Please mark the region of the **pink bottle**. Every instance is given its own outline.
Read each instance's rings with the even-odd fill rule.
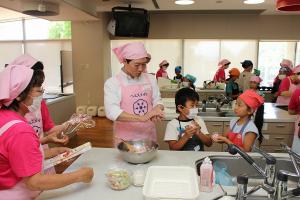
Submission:
[[[206,157],[203,162],[200,168],[200,191],[205,192],[212,192],[213,188],[213,168],[211,160],[210,161],[209,157]]]

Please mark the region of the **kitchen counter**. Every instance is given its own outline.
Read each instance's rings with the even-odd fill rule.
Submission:
[[[128,169],[134,169],[136,166],[125,162],[119,156],[118,150],[110,148],[93,148],[92,150],[84,154],[75,161],[65,172],[76,170],[83,166],[89,166],[94,168],[94,177],[91,184],[76,183],[63,188],[44,192],[36,199],[41,200],[48,200],[52,199],[59,200],[92,200],[96,199],[111,200],[139,200],[143,199],[142,187],[137,187],[131,186],[127,189],[122,191],[113,191],[106,183],[106,179],[105,174],[110,167],[119,166]],[[151,162],[144,165],[146,168],[153,165],[160,166],[189,166],[195,168],[195,161],[211,155],[229,155],[225,152],[203,152],[181,151],[165,151],[159,150],[157,156]],[[201,191],[198,199],[205,200],[209,200],[222,194],[221,189],[215,185],[213,193],[202,193]],[[235,194],[235,187],[223,187],[230,194]],[[286,154],[278,154],[272,154],[281,157],[287,157]]]
[[[264,114],[264,122],[294,122],[296,121],[296,117],[295,115],[291,115],[286,111],[276,107],[276,104],[272,103],[265,103]],[[166,108],[165,112],[166,114],[166,120],[168,121],[173,119],[177,117],[178,115],[175,111],[175,107],[174,98],[163,98],[163,101]],[[203,120],[206,121],[229,121],[234,117],[218,117],[202,116]]]

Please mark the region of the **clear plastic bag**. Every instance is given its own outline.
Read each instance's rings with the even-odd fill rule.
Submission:
[[[215,184],[220,184],[226,186],[232,186],[234,185],[233,178],[228,172],[227,169],[227,165],[225,163],[218,161],[217,161],[213,163],[213,167],[215,172]]]
[[[131,184],[131,175],[129,171],[125,169],[119,168],[112,168],[107,171],[106,175],[108,182],[109,185],[112,189],[117,190],[123,190],[128,188]]]

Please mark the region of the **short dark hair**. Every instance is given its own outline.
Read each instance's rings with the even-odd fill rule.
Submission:
[[[187,101],[189,100],[192,101],[199,101],[199,97],[198,93],[194,90],[189,88],[183,88],[179,90],[178,90],[175,95],[175,100],[176,110],[177,114],[179,111],[177,107],[180,105],[185,106]]]
[[[43,83],[45,78],[44,73],[41,69],[36,69],[38,70],[34,70],[33,75],[27,87],[21,93],[18,97],[20,97],[20,100],[14,99],[12,103],[8,106],[3,106],[4,109],[7,109],[17,111],[19,110],[19,102],[24,101],[29,94],[30,90],[34,87],[41,87]]]

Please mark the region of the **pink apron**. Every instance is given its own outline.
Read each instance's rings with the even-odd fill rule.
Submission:
[[[292,150],[297,153],[300,154],[300,139],[298,134],[299,132],[299,130],[300,116],[298,113],[298,117],[295,123],[294,140],[293,138]]]
[[[39,195],[41,191],[33,191],[28,189],[25,184],[23,180],[22,180],[19,182],[13,187],[9,189],[4,190],[0,190],[0,197],[5,197],[6,199],[13,200],[29,200],[34,199]],[[24,123],[24,121],[18,120],[14,120],[9,122],[0,128],[0,136],[13,125],[19,123]],[[42,150],[41,148],[41,152],[43,152]]]
[[[290,98],[292,97],[278,96],[276,103],[282,105],[288,105],[290,101]],[[299,86],[300,85],[296,85],[292,83],[290,78],[288,78],[290,82],[289,92],[292,94]]]
[[[30,112],[25,115],[25,117],[27,121],[30,125],[36,132],[39,138],[40,138],[44,137],[43,126],[41,110],[39,109],[38,111],[34,112]],[[46,174],[56,174],[55,168],[53,167],[50,168],[44,170],[45,175]],[[48,144],[43,144],[45,145],[42,145],[43,153],[46,149],[50,149],[49,148]]]
[[[131,114],[143,116],[148,112],[152,110],[153,106],[152,101],[152,92],[153,94],[151,83],[148,74],[142,74],[146,79],[148,81],[144,84],[125,85],[120,74],[117,77],[121,87],[121,104],[120,106],[123,111]],[[118,138],[125,140],[134,140],[149,139],[156,142],[156,129],[155,125],[152,121],[142,122],[130,122],[114,121],[115,146],[121,141]]]

